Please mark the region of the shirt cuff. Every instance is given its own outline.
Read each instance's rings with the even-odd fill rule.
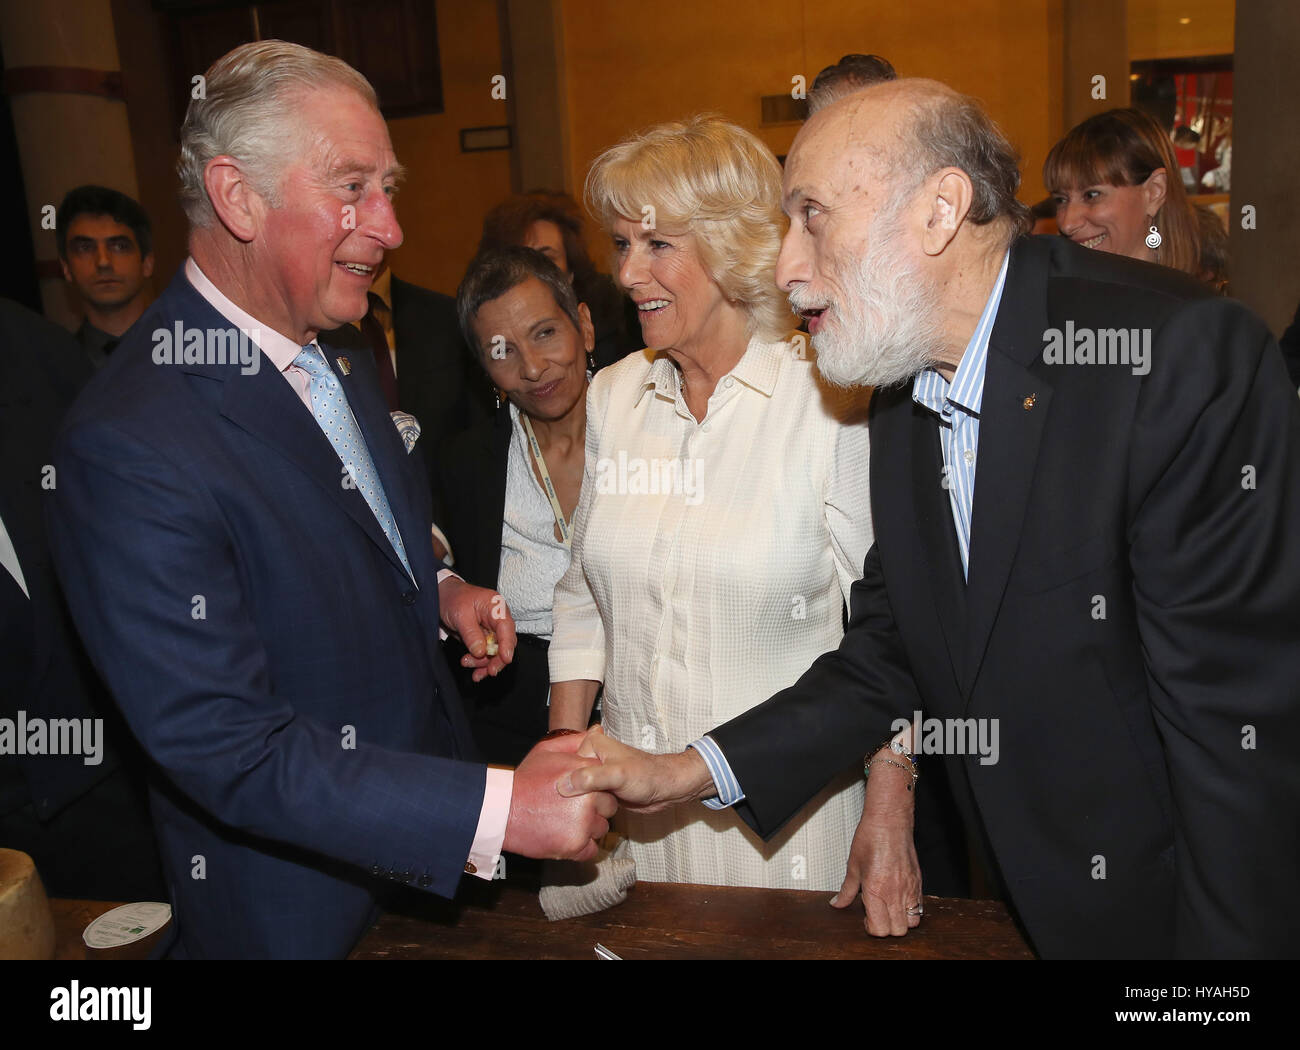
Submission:
[[[486,771],[487,775],[483,804],[476,832],[465,869],[466,873],[485,880],[493,879],[501,858],[513,791],[513,770],[490,767]]]
[[[602,649],[576,650],[554,645],[554,640],[548,652],[549,679],[552,684],[576,680],[604,681],[606,652]]]
[[[687,746],[696,750],[704,761],[709,770],[718,793],[715,797],[703,800],[704,806],[717,810],[725,809],[744,800],[745,796],[725,757],[716,743],[707,735]]]
[[[450,569],[444,568],[437,573],[437,584],[440,585],[447,577],[454,577],[458,579],[463,579],[459,575]],[[439,626],[439,640],[444,641],[450,636],[444,627]]]

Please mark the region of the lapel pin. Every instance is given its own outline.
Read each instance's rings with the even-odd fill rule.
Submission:
[[[1024,398],[1023,403],[1023,409],[1026,411],[1030,411],[1034,406],[1036,402],[1036,392]]]
[[[339,356],[336,360],[340,370],[344,376],[349,376],[351,369],[349,359],[345,356]]]

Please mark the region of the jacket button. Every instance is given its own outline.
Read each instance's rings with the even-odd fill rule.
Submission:
[[[428,887],[433,882],[432,876],[427,873],[421,875],[418,881],[421,887]]]
[[[417,599],[417,592],[409,590],[402,593],[401,600],[403,604],[409,606],[414,604]]]
[[[372,875],[378,876],[382,876],[385,872],[381,865],[375,863],[370,870]]]
[[[409,884],[414,881],[414,873],[409,869],[400,876],[402,882]]]

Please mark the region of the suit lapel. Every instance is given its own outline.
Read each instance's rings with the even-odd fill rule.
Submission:
[[[354,487],[344,488],[341,461],[311,412],[298,398],[290,385],[259,349],[257,372],[244,375],[238,363],[220,364],[208,362],[182,365],[184,372],[223,382],[219,411],[225,418],[296,465],[306,475],[313,480],[340,509],[351,517],[403,574],[405,570],[361,492]],[[226,329],[234,328],[186,280],[181,269],[168,293],[175,292],[179,308],[173,320],[201,328]],[[367,441],[372,437],[354,409]],[[332,369],[335,360],[326,353]],[[382,482],[386,474],[378,465]],[[346,390],[351,403],[352,390]]]
[[[1030,366],[1041,359],[1044,331],[1047,326],[1046,291],[1049,261],[1046,245],[1023,237],[1014,247],[1002,298],[990,342],[981,412],[978,461],[972,517],[967,596],[967,641],[962,688],[968,698],[978,675],[1014,561],[1032,489],[1041,439],[1050,411],[1052,388]]]
[[[423,394],[436,388],[438,380],[424,345],[431,334],[409,331],[408,298],[405,283],[393,276],[391,286],[392,320],[395,344],[398,349],[397,378],[399,405],[403,410],[421,416],[417,409],[423,409]],[[420,418],[420,425],[429,427],[430,433],[435,432],[434,420]],[[426,449],[426,453],[432,453],[433,449]]]
[[[925,559],[935,599],[934,605],[941,627],[954,675],[953,686],[959,690],[965,656],[966,620],[966,594],[948,490],[942,487],[942,452],[936,418],[931,412],[914,403],[911,407],[912,488],[913,506],[920,550],[930,554]]]
[[[402,539],[411,570],[416,579],[428,579],[431,573],[432,546],[427,524],[421,523],[413,501],[413,489],[400,478],[407,452],[377,385],[363,381],[358,377],[370,375],[369,370],[355,371],[346,376],[335,370],[364,438]],[[391,560],[401,569],[401,562],[386,536],[383,541],[391,553]],[[323,347],[332,369],[336,366],[334,350]]]
[[[360,490],[352,486],[344,487],[342,462],[312,414],[295,395],[293,390],[273,367],[268,367],[251,376],[237,376],[226,383],[220,410],[227,419],[289,460],[318,485],[340,509],[350,516],[401,572],[405,570]],[[370,438],[363,424],[361,431],[369,444]]]

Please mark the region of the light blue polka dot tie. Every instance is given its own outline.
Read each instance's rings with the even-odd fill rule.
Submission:
[[[311,376],[309,387],[315,418],[343,463],[352,482],[362,494],[409,575],[411,571],[402,540],[372,459],[340,384],[318,347],[308,344],[292,362]]]

